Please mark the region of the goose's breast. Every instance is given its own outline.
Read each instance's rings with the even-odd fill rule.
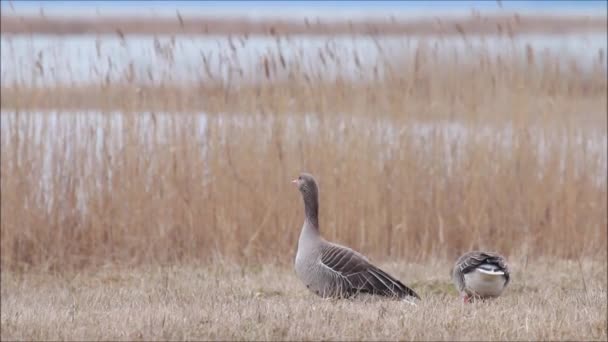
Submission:
[[[335,280],[325,267],[322,266],[317,258],[304,254],[296,254],[295,267],[296,273],[298,277],[306,287],[310,291],[322,297],[331,296],[335,287]]]
[[[297,275],[306,285],[310,285],[311,282],[315,279],[315,275],[318,271],[315,266],[316,261],[317,258],[308,251],[300,248],[296,253],[295,262],[295,268]]]

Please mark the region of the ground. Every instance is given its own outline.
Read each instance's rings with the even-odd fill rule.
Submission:
[[[572,261],[538,260],[512,263],[513,275],[512,282],[501,298],[485,303],[463,304],[449,280],[449,263],[432,262],[425,264],[384,263],[380,266],[419,292],[423,300],[415,307],[403,302],[369,298],[350,300],[324,300],[308,292],[288,266],[243,266],[225,263],[208,265],[152,266],[125,267],[109,266],[87,271],[54,273],[35,271],[22,272],[2,271],[1,340],[100,340],[419,340],[607,340],[606,260],[576,262]]]

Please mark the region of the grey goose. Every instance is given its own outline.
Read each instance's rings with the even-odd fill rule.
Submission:
[[[473,251],[464,254],[457,260],[452,271],[452,279],[464,302],[470,302],[478,298],[483,299],[499,297],[510,281],[510,271],[506,259],[498,253],[478,251]]]
[[[320,234],[318,216],[319,212],[318,191],[318,186],[313,176],[303,172],[294,182],[301,193],[304,203],[305,218],[298,242],[295,266],[297,276],[306,286],[312,292],[324,298],[348,298],[361,293],[408,300],[420,298],[414,291],[401,282],[374,265],[363,255],[347,247],[325,240]]]

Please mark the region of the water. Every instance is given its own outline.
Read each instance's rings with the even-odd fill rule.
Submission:
[[[411,59],[420,44],[427,44],[431,50],[436,49],[439,58],[452,58],[456,52],[462,60],[475,61],[479,53],[514,57],[525,60],[526,45],[531,45],[536,53],[557,56],[565,66],[574,61],[585,72],[597,69],[600,55],[606,56],[608,41],[605,33],[573,34],[559,36],[523,35],[514,38],[473,36],[426,39],[418,37],[341,37],[337,38],[297,36],[279,39],[271,37],[229,38],[225,36],[128,36],[124,39],[114,36],[79,35],[75,36],[0,35],[0,84],[6,88],[17,82],[22,85],[51,85],[61,84],[78,85],[103,81],[119,82],[130,72],[137,84],[157,84],[171,82],[182,84],[206,82],[211,79],[229,82],[237,77],[240,82],[261,82],[264,77],[263,57],[282,55],[285,65],[275,77],[286,77],[289,69],[300,68],[298,72],[330,78],[340,77],[353,80],[367,80],[375,67],[383,74],[383,68],[395,60]],[[375,143],[387,144],[386,155],[379,157],[378,162],[398,152],[399,144],[391,144],[401,135],[410,136],[419,153],[432,153],[430,141],[438,134],[445,145],[440,148],[447,168],[464,155],[463,147],[471,141],[497,143],[503,153],[513,153],[514,135],[510,127],[472,127],[455,122],[413,123],[403,128],[388,120],[361,118],[355,119],[335,116],[335,138],[337,142],[348,125],[354,124],[369,127]],[[106,146],[111,156],[126,146],[123,134],[125,116],[118,112],[106,113],[90,110],[81,112],[39,112],[32,116],[33,144],[42,144],[52,151],[55,145],[68,143],[69,151],[79,146],[70,143],[85,140],[85,135],[93,135],[95,143],[87,165],[102,157],[102,146]],[[547,146],[559,145],[564,157],[568,147],[600,157],[602,167],[597,170],[598,186],[606,186],[607,137],[605,127],[594,129],[574,127],[573,141],[560,140],[561,135],[547,135],[531,127],[533,143],[541,160],[546,159]],[[174,113],[144,113],[138,115],[137,123],[142,126],[142,145],[154,138],[162,146],[169,120],[179,120]],[[260,141],[270,140],[273,118],[244,113],[216,117],[219,125],[239,125],[245,128],[256,128]],[[290,144],[297,125],[305,125],[308,134],[314,135],[320,123],[315,115],[288,118],[284,141]],[[193,114],[202,156],[206,153],[206,131],[210,117],[202,112]],[[0,116],[1,144],[10,144],[11,136],[6,131],[17,118],[15,111],[2,109]],[[327,60],[327,65],[320,65],[319,52],[326,54],[329,49],[338,57]],[[51,176],[52,154],[46,154],[44,160],[46,178]],[[355,65],[354,54],[358,56],[361,65]],[[221,136],[219,141],[226,141],[229,137]],[[104,136],[112,137],[111,141],[104,141]],[[606,72],[604,56],[602,70]]]
[[[330,79],[341,77],[348,80],[366,80],[373,77],[375,67],[381,76],[392,63],[412,60],[419,44],[426,45],[431,53],[436,54],[440,60],[458,56],[459,60],[475,63],[481,54],[512,56],[523,61],[526,55],[526,46],[530,44],[538,55],[548,54],[556,57],[567,67],[573,61],[585,72],[596,70],[602,56],[604,66],[608,42],[606,33],[574,34],[558,36],[525,35],[514,38],[470,36],[465,40],[459,37],[425,39],[418,37],[380,37],[374,38],[363,36],[334,38],[298,36],[280,39],[270,37],[230,38],[223,36],[127,36],[124,40],[116,36],[89,36],[1,35],[0,42],[1,85],[6,86],[16,83],[23,85],[45,85],[64,84],[75,85],[108,81],[115,82],[124,80],[128,73],[137,84],[157,84],[169,82],[201,84],[210,80],[227,82],[259,83],[265,78],[264,58],[282,56],[285,66],[279,65],[273,79],[286,78],[290,70]],[[319,55],[324,53],[326,64],[321,63]],[[334,54],[336,58],[328,58],[328,50]],[[355,61],[354,55],[358,56],[359,66]]]
[[[470,125],[452,121],[421,122],[411,121],[404,125],[386,118],[341,116],[337,115],[320,121],[317,115],[286,115],[285,128],[281,137],[287,148],[294,148],[298,136],[314,140],[323,125],[330,128],[331,139],[337,146],[350,147],[341,143],[348,128],[359,134],[366,134],[371,144],[380,144],[386,153],[369,162],[383,163],[384,158],[397,156],[405,140],[419,154],[431,156],[439,151],[449,175],[453,164],[463,158],[467,152],[466,147],[473,143],[497,147],[497,153],[508,155],[514,152],[518,136],[509,125]],[[2,110],[0,114],[0,135],[2,144],[11,144],[14,137],[8,130],[12,127],[21,127],[20,134],[24,135],[23,127],[30,129],[34,140],[27,143],[33,146],[43,145],[48,152],[67,143],[67,161],[74,148],[83,148],[74,142],[93,141],[93,146],[87,146],[89,160],[84,163],[92,169],[106,154],[112,158],[124,148],[126,143],[125,130],[129,116],[116,112],[85,111],[81,112],[38,112],[17,114],[10,110]],[[608,138],[604,127],[570,127],[572,134],[568,135],[560,129],[542,129],[531,125],[528,129],[530,142],[541,163],[547,162],[548,152],[559,152],[562,171],[565,166],[568,149],[581,152],[575,158],[579,168],[586,167],[583,163],[585,156],[596,156],[600,161],[601,168],[591,171],[597,178],[597,185],[605,187],[607,180]],[[172,127],[187,126],[194,130],[194,143],[200,147],[201,156],[205,158],[209,148],[206,135],[210,117],[204,112],[186,114],[142,112],[137,114],[134,121],[140,133],[138,146],[147,146],[151,150],[144,152],[153,155],[158,148],[177,148],[168,144]],[[272,129],[276,117],[247,114],[213,116],[216,134],[220,145],[212,148],[219,148],[230,139],[234,130],[222,130],[226,127],[237,127],[242,130],[256,130],[256,145],[266,146],[276,132]],[[53,154],[47,152],[44,156],[45,175],[50,178]],[[29,125],[23,125],[26,117],[31,120]],[[104,142],[104,137],[112,138]]]

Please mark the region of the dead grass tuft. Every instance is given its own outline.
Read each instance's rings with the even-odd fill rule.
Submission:
[[[125,268],[106,267],[84,272],[53,274],[34,272],[24,274],[2,271],[1,340],[318,340],[606,340],[606,262],[584,260],[581,274],[576,263],[538,259],[526,266],[515,259],[513,281],[503,296],[492,302],[464,305],[454,293],[447,276],[449,264],[428,261],[424,264],[387,264],[382,266],[413,286],[424,299],[415,307],[400,302],[371,298],[337,301],[323,300],[310,293],[298,281],[292,269],[268,265],[255,268],[235,264],[189,265],[159,267]],[[581,282],[581,275],[586,281],[586,292]]]

